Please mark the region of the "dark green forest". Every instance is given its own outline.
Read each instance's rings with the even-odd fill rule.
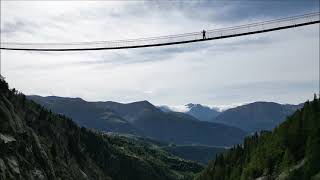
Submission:
[[[172,145],[172,144],[168,146],[163,146],[162,149],[175,155],[181,157],[185,159],[192,160],[199,162],[205,165],[207,165],[209,161],[210,161],[215,158],[216,154],[222,153],[223,152],[227,150],[226,148],[218,147],[205,146],[197,145]]]
[[[276,179],[301,180],[320,179],[320,101],[316,96],[312,102],[306,102],[301,110],[298,110],[284,122],[277,127],[271,132],[267,131],[263,131],[246,138],[242,145],[238,145],[223,154],[217,155],[215,160],[210,162],[208,166],[196,179],[199,180],[248,180],[260,178],[263,179]]]

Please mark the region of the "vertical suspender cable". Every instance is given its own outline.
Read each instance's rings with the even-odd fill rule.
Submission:
[[[2,20],[1,22],[2,15],[1,12],[2,14],[1,8],[2,10],[1,2],[3,1],[0,0],[0,78],[2,78],[1,69],[2,68],[1,65],[1,48],[2,42],[1,44],[2,38],[1,40],[2,33],[1,32],[2,28],[1,24]]]

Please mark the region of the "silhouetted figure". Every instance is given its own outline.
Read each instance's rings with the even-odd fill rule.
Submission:
[[[204,30],[202,31],[203,39],[206,39],[206,31]]]

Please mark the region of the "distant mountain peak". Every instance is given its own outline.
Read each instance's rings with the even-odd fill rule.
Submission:
[[[162,105],[164,106],[158,106],[158,108],[164,112],[171,112],[169,111],[178,112],[182,112],[192,116],[197,119],[201,121],[209,121],[211,120],[219,114],[220,114],[220,111],[216,108],[212,108],[208,106],[200,104],[190,103],[187,104],[183,106],[168,106]]]
[[[154,107],[154,105],[149,102],[150,101],[144,100],[142,101],[138,101],[130,103],[127,104],[137,104],[145,106],[150,106]]]
[[[209,108],[210,107],[199,104],[189,103],[185,105],[187,107],[191,109],[192,108],[203,108],[201,107],[205,108]]]
[[[240,128],[248,132],[254,132],[262,130],[271,130],[283,121],[286,117],[290,115],[298,109],[302,108],[302,105],[278,104],[280,103],[261,101],[250,103],[228,109],[215,118],[213,122],[222,123]]]
[[[220,114],[220,112],[216,109],[208,107],[210,106],[205,106],[205,105],[189,103],[190,104],[184,105],[189,109],[186,113],[193,116],[194,117],[202,121],[210,121],[214,118]]]

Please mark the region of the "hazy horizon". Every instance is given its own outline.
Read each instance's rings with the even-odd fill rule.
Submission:
[[[257,102],[269,102],[276,103],[284,105],[298,105],[307,101],[308,100],[314,100],[311,98],[306,100],[302,102],[294,104],[295,103],[289,104],[291,103],[284,103],[272,101],[259,100],[255,101],[238,103],[224,104],[203,104],[195,102],[191,102],[184,104],[176,104],[172,105],[164,104],[155,104],[152,102],[146,99],[144,99],[136,101],[131,101],[125,102],[106,100],[99,100],[95,101],[87,100],[83,98],[79,97],[67,97],[50,95],[48,96],[40,96],[43,97],[50,97],[69,98],[79,98],[87,102],[106,102],[110,101],[111,102],[115,102],[123,104],[128,104],[138,102],[147,101],[153,105],[157,107],[164,107],[168,108],[172,111],[179,112],[185,112],[191,109],[186,106],[189,104],[199,104],[205,107],[210,107],[208,108],[216,110],[220,112],[233,108],[240,106]],[[29,96],[39,96],[41,95],[29,94],[31,95],[26,95]]]

